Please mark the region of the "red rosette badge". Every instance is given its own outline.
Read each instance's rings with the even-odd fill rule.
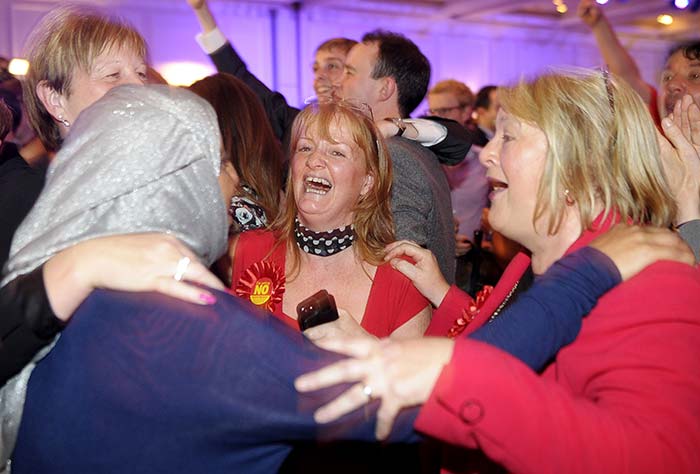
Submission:
[[[236,295],[253,303],[269,312],[273,312],[276,305],[280,303],[285,290],[285,276],[282,270],[272,262],[266,260],[264,261],[256,262],[247,269],[240,278],[236,286],[235,291]]]
[[[448,332],[448,338],[454,338],[463,332],[479,313],[484,304],[493,291],[493,287],[489,285],[485,285],[476,295],[476,299],[472,301],[468,308],[462,310],[462,314],[455,322]]]

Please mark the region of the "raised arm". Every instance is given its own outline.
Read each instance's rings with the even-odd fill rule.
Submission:
[[[399,135],[410,140],[415,141],[428,148],[436,155],[440,163],[447,165],[456,165],[464,160],[474,140],[473,134],[460,124],[452,120],[432,116],[428,117],[403,119],[405,129],[402,133],[398,126],[391,120],[379,121],[378,127],[383,136],[387,138]]]
[[[289,105],[283,95],[270,89],[248,70],[245,63],[228,40],[219,29],[206,0],[186,0],[193,10],[200,24],[202,31],[196,38],[204,52],[210,56],[218,71],[231,74],[241,80],[252,89],[261,101],[276,136],[282,142],[290,129],[293,121],[300,110]]]
[[[433,126],[440,126],[445,128],[445,134],[443,139],[428,144],[422,143],[424,146],[428,146],[433,153],[437,156],[440,162],[445,165],[455,165],[460,163],[464,160],[474,141],[474,134],[456,121],[433,116],[422,118],[426,121],[433,124]],[[411,119],[415,121],[419,119]]]
[[[642,98],[645,103],[649,103],[652,95],[651,86],[644,81],[636,62],[621,43],[608,20],[595,0],[581,0],[578,7],[577,13],[584,23],[590,27],[602,57],[611,72],[625,79]]]

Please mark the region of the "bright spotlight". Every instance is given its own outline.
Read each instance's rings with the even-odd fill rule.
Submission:
[[[194,82],[203,78],[216,72],[212,66],[205,64],[194,62],[173,62],[157,65],[156,68],[170,85],[183,86],[189,86]]]
[[[9,72],[15,76],[24,76],[27,74],[29,67],[29,63],[27,60],[19,58],[13,58],[10,62],[8,68]]]
[[[667,14],[662,14],[657,17],[657,22],[661,24],[666,26],[671,25],[674,21],[672,16]]]

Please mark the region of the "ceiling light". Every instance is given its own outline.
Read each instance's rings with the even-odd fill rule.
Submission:
[[[567,8],[566,4],[562,3],[556,7],[556,11],[562,14],[566,13],[568,10],[568,6]]]
[[[674,0],[673,3],[674,6],[679,9],[684,9],[688,7],[690,2],[688,1],[690,0]]]
[[[597,3],[603,5],[607,4],[609,0],[596,0]]]
[[[23,76],[27,74],[29,67],[29,63],[27,60],[18,58],[13,58],[10,62],[8,66],[8,70],[12,75],[17,76]]]
[[[169,62],[171,63],[160,64],[156,68],[164,78],[170,85],[181,86],[188,86],[197,81],[216,72],[211,65],[195,62]]]
[[[657,22],[663,25],[667,26],[672,24],[674,20],[672,16],[668,14],[662,14],[657,17]]]

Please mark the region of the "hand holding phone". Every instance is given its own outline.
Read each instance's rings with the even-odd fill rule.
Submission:
[[[301,331],[329,322],[331,322],[339,318],[334,298],[324,288],[313,295],[300,302],[297,306],[298,323]]]

